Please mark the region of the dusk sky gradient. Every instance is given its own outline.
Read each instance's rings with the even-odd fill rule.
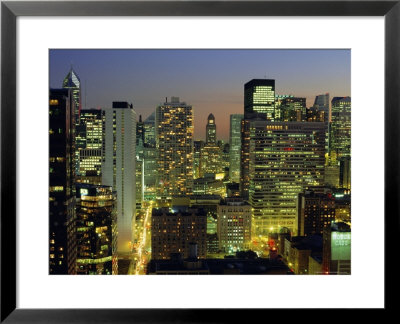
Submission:
[[[217,128],[217,139],[229,140],[229,115],[235,113],[243,113],[243,100],[244,84],[254,78],[262,78],[275,79],[276,94],[291,94],[295,96],[307,98],[307,108],[313,104],[316,95],[330,93],[330,99],[336,96],[350,96],[351,76],[351,59],[350,50],[257,50],[50,50],[50,88],[61,88],[63,80],[69,71],[72,63],[74,70],[80,78],[82,86],[81,98],[82,108],[96,108],[111,107],[112,101],[125,101],[132,102],[135,110],[145,120],[166,97],[176,96],[193,106],[194,112],[195,139],[204,139],[207,117],[211,112],[215,116]]]

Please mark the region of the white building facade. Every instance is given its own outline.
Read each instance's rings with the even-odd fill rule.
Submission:
[[[132,244],[134,240],[134,236],[136,191],[135,175],[136,163],[136,156],[135,152],[136,144],[136,113],[131,104],[124,102],[113,102],[113,108],[103,110],[103,137],[102,185],[113,186],[113,190],[117,192],[117,250],[119,255],[124,254],[129,254],[132,250]]]

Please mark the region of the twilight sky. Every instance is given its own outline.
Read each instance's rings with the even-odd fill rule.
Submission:
[[[193,106],[194,112],[195,139],[204,139],[206,121],[209,113],[213,113],[216,119],[217,131],[217,139],[229,140],[229,115],[235,113],[243,113],[243,100],[244,84],[254,78],[264,78],[275,79],[276,94],[291,94],[295,96],[307,98],[307,106],[311,106],[316,95],[329,92],[331,100],[334,96],[350,96],[350,63],[351,59],[350,50],[256,50],[50,50],[50,88],[62,88],[62,81],[69,71],[71,64],[80,78],[82,86],[82,108],[111,107],[112,101],[125,101],[132,102],[135,110],[144,120],[154,111],[156,106],[165,101],[165,97],[177,96],[183,101]]]

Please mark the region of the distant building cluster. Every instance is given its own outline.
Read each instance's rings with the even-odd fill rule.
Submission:
[[[254,79],[244,84],[244,113],[229,115],[230,129],[228,143],[218,138],[218,122],[211,112],[205,122],[205,140],[194,139],[194,112],[192,106],[176,97],[167,98],[144,120],[136,114],[133,103],[117,100],[100,109],[82,107],[80,79],[72,67],[59,89],[49,89],[49,205],[50,209],[49,244],[49,274],[351,274],[351,97],[335,97],[331,100],[328,94],[317,95],[313,106],[307,107],[306,98],[275,93],[275,79]]]

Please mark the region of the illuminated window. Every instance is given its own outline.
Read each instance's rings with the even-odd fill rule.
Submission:
[[[59,104],[58,100],[56,99],[51,99],[49,103],[50,103],[50,106],[55,106]]]

